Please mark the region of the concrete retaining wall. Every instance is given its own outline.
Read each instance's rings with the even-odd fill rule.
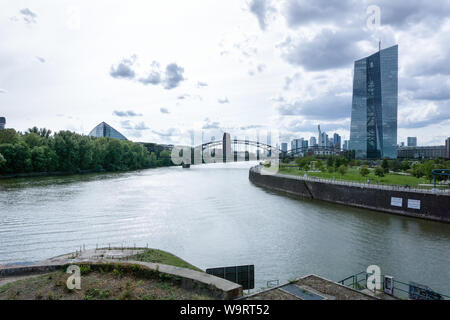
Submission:
[[[250,168],[249,177],[250,181],[256,185],[283,192],[304,198],[321,200],[329,202],[347,205],[395,214],[432,220],[443,222],[450,222],[450,194],[438,194],[400,190],[389,190],[381,189],[375,186],[371,187],[366,185],[347,185],[336,183],[323,181],[314,181],[314,179],[302,179],[301,177],[278,174],[274,175],[267,175],[261,174],[261,166]]]

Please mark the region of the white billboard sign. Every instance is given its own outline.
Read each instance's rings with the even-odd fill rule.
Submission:
[[[402,198],[392,197],[391,198],[391,206],[402,207]]]
[[[408,199],[408,208],[420,210],[421,203],[420,200],[418,200]]]

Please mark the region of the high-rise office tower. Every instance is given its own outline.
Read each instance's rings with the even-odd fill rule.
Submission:
[[[417,137],[408,137],[407,139],[407,143],[408,147],[416,147],[417,145]]]
[[[0,130],[6,129],[5,128],[6,122],[6,118],[4,117],[0,117]]]
[[[317,142],[316,137],[311,137],[309,143],[311,147],[312,147],[316,146]]]
[[[333,136],[333,144],[334,148],[335,148],[340,150],[342,145],[341,140],[341,136],[339,134],[335,133]]]
[[[448,139],[447,137],[445,144],[446,154],[446,158],[449,159],[450,159],[450,136]]]
[[[355,61],[354,70],[353,96],[351,122],[350,145],[350,150],[355,150],[355,154],[357,158],[397,158],[397,118],[398,96],[398,44],[389,48],[380,51],[368,57]]]
[[[349,150],[349,140],[344,140],[343,149],[345,150]]]

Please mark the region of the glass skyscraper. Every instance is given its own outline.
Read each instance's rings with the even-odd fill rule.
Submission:
[[[102,122],[93,129],[89,134],[89,136],[98,137],[108,137],[121,140],[126,140],[128,139],[119,132],[106,123]]]
[[[398,98],[398,45],[382,50],[368,57],[355,61],[354,71],[353,94],[350,140],[350,149],[355,151],[356,158],[370,159],[383,158],[397,158],[397,120]]]

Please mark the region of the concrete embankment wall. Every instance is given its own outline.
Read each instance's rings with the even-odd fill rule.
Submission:
[[[437,194],[422,192],[418,192],[403,190],[390,190],[377,188],[376,186],[371,187],[366,185],[349,185],[336,183],[329,181],[321,181],[310,179],[302,179],[301,177],[278,174],[274,175],[265,175],[260,173],[261,167],[257,166],[250,169],[249,176],[250,181],[259,186],[297,196],[304,198],[320,200],[329,202],[374,210],[395,214],[432,220],[443,222],[450,222],[450,194]]]

